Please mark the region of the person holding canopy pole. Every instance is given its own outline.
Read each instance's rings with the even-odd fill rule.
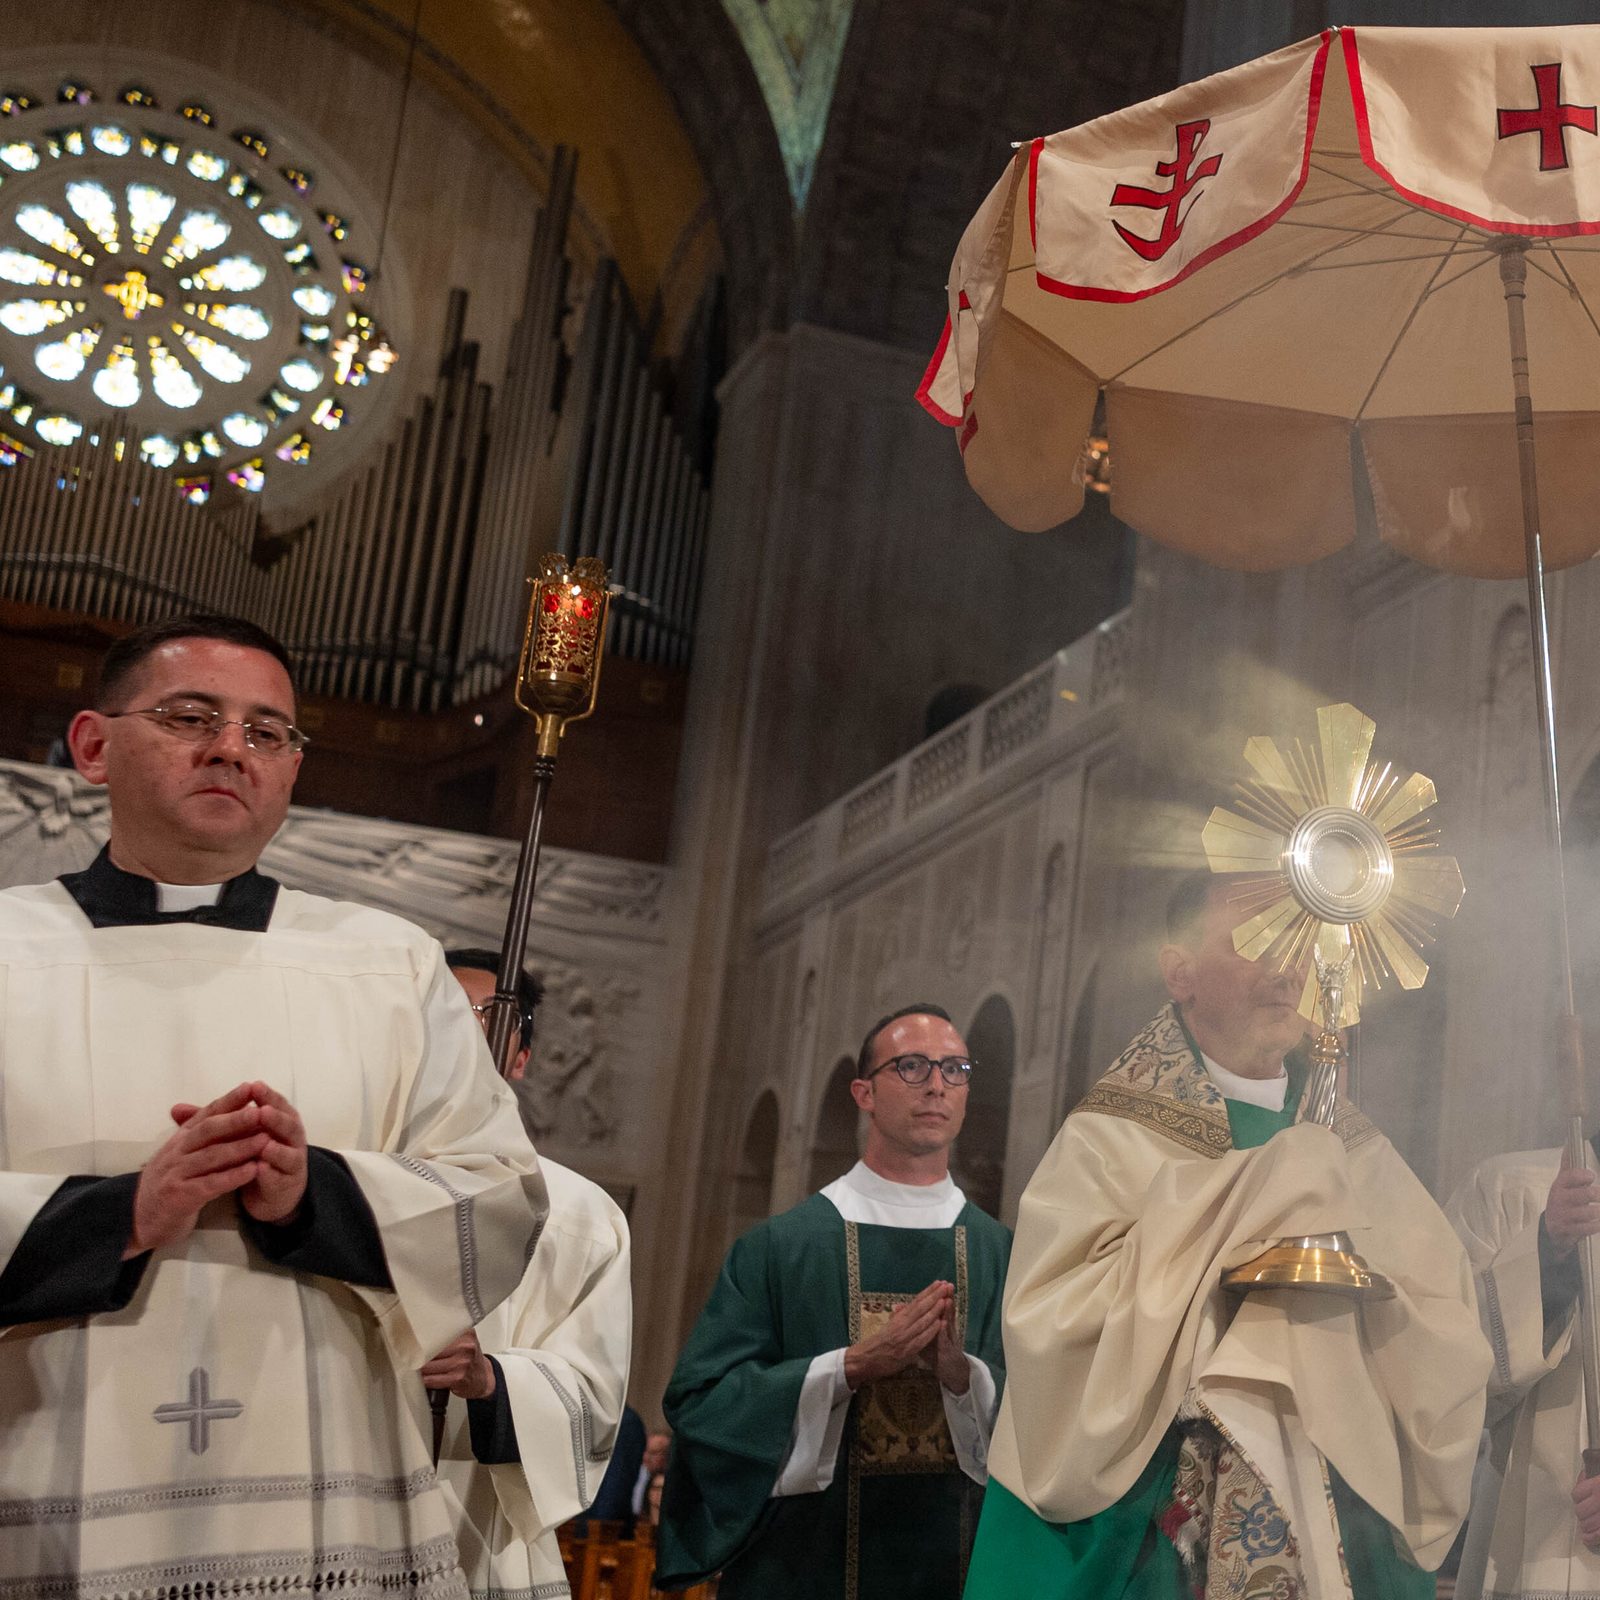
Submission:
[[[1474,1169],[1447,1208],[1475,1271],[1483,1329],[1495,1353],[1489,1400],[1489,1444],[1474,1485],[1473,1506],[1456,1589],[1459,1600],[1560,1594],[1578,1600],[1600,1598],[1600,1471],[1583,1445],[1586,1391],[1578,1329],[1578,1250],[1600,1232],[1600,1182],[1591,1166],[1573,1165],[1565,1150],[1551,1149],[1494,1157]]]

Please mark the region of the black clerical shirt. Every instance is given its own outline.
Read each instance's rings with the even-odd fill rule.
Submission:
[[[133,1297],[151,1256],[148,1252],[122,1260],[132,1229],[137,1172],[117,1176],[68,1176],[32,1220],[0,1276],[0,1326],[122,1310]],[[312,1145],[308,1150],[306,1190],[295,1217],[282,1224],[263,1224],[239,1209],[240,1229],[266,1260],[279,1266],[375,1288],[392,1289],[375,1217],[346,1163],[334,1152]],[[161,912],[156,882],[117,868],[104,848],[88,869],[59,879],[95,929],[189,921],[248,934],[267,930],[280,885],[252,869],[224,883],[217,903],[180,912]]]

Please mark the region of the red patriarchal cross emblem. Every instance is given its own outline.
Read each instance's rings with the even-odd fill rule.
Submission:
[[[1178,240],[1192,205],[1185,205],[1196,185],[1219,172],[1224,155],[1214,154],[1197,162],[1198,151],[1210,128],[1209,118],[1176,125],[1176,157],[1156,164],[1157,176],[1172,179],[1172,186],[1164,192],[1136,185],[1117,184],[1110,199],[1113,206],[1135,206],[1163,213],[1160,229],[1155,238],[1145,238],[1114,221],[1116,231],[1126,244],[1147,261],[1159,261]]]
[[[1597,135],[1597,107],[1562,104],[1560,88],[1561,63],[1534,65],[1531,69],[1535,80],[1537,107],[1529,109],[1497,108],[1497,136],[1500,140],[1535,131],[1540,139],[1540,171],[1564,170],[1569,164],[1564,134],[1568,126],[1592,135]]]

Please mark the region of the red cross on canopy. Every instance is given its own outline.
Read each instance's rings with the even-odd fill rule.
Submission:
[[[1498,138],[1502,140],[1522,133],[1537,132],[1540,137],[1540,171],[1564,170],[1569,165],[1565,141],[1565,129],[1570,126],[1592,135],[1597,135],[1597,107],[1562,104],[1560,97],[1561,64],[1557,62],[1532,66],[1538,102],[1532,109],[1498,108]]]
[[[1146,238],[1127,229],[1120,222],[1112,222],[1119,237],[1148,262],[1162,259],[1178,240],[1188,211],[1179,212],[1196,184],[1217,174],[1224,159],[1221,153],[1197,161],[1199,149],[1210,129],[1210,118],[1179,124],[1175,130],[1176,152],[1173,160],[1156,162],[1156,175],[1172,179],[1172,186],[1166,191],[1119,183],[1115,186],[1111,199],[1112,206],[1135,206],[1162,212],[1160,230],[1155,238]]]

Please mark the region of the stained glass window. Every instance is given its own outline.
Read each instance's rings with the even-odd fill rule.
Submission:
[[[375,318],[371,273],[360,259],[362,230],[346,201],[320,195],[314,171],[286,153],[274,131],[230,126],[224,109],[181,98],[161,104],[152,91],[131,86],[103,98],[88,80],[73,78],[42,94],[8,88],[0,108],[6,118],[0,144],[0,422],[52,445],[70,445],[106,410],[131,416],[142,433],[141,457],[155,467],[183,471],[183,491],[196,497],[224,478],[251,492],[311,457],[326,432],[348,425],[351,394],[392,367],[396,352]],[[0,467],[19,456],[0,449]]]

